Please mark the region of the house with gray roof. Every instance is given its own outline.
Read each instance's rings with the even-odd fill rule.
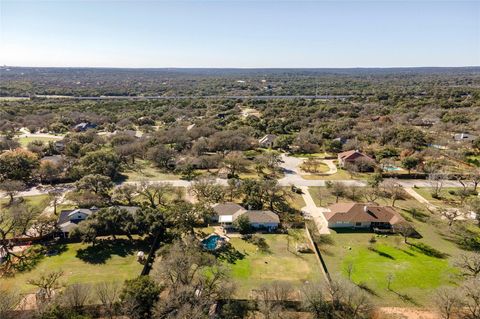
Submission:
[[[231,202],[227,202],[223,203],[217,203],[212,206],[214,213],[212,220],[219,223],[227,228],[232,228],[235,221],[241,216],[245,216],[247,217],[252,228],[259,229],[265,229],[269,231],[277,229],[280,223],[279,218],[277,214],[268,210],[247,210],[238,204]]]

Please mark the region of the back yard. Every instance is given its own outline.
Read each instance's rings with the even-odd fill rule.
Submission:
[[[307,243],[304,230],[293,230],[289,235],[277,234],[259,234],[254,236],[258,238],[264,239],[266,244],[264,248],[251,242],[248,242],[240,238],[231,238],[230,242],[236,251],[237,259],[229,263],[233,280],[238,284],[238,298],[248,298],[253,290],[274,281],[283,281],[288,282],[294,286],[298,287],[307,282],[323,280],[320,266],[314,254],[304,254],[296,252],[296,248],[297,244],[303,244]]]
[[[58,254],[51,256],[43,256],[38,263],[32,270],[18,273],[15,276],[6,278],[0,278],[0,285],[9,288],[15,288],[24,293],[30,293],[35,292],[35,287],[27,283],[29,279],[37,278],[42,274],[60,270],[64,272],[60,280],[63,284],[84,283],[95,283],[105,281],[116,281],[121,282],[139,275],[143,266],[136,261],[135,253],[139,250],[145,250],[147,248],[140,242],[131,243],[126,240],[119,239],[116,241],[103,241],[93,248],[90,244],[75,243],[52,248],[52,250],[57,250]]]

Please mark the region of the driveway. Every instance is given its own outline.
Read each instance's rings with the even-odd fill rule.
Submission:
[[[306,204],[307,205],[301,209],[311,216],[315,223],[317,227],[320,234],[330,234],[330,231],[328,227],[328,223],[326,219],[324,214],[328,211],[326,208],[316,206],[313,199],[310,194],[308,187],[302,186],[304,187],[300,187],[302,191],[302,196]]]

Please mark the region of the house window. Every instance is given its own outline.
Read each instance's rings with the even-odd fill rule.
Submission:
[[[355,226],[359,227],[360,226],[363,224],[360,222],[356,222]]]

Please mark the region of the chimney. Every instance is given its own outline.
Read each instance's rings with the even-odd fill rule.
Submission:
[[[367,205],[364,205],[364,212],[367,213],[368,213],[368,209]]]

